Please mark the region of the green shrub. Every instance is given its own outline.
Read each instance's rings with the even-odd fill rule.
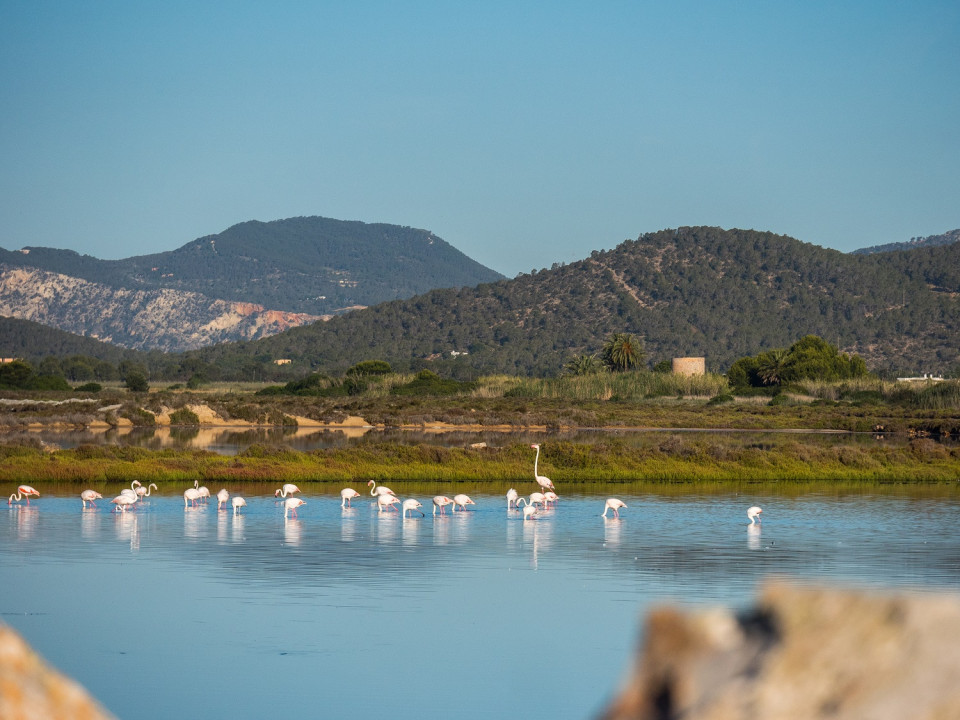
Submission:
[[[188,408],[184,407],[177,410],[170,414],[170,421],[171,425],[199,425],[200,421],[199,416]]]
[[[89,382],[75,388],[75,392],[84,392],[97,393],[102,390],[102,385],[96,382]]]

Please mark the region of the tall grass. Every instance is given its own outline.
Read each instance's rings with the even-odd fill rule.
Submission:
[[[727,389],[728,385],[726,378],[720,375],[713,374],[686,376],[669,373],[631,372],[627,373],[601,373],[589,375],[539,379],[517,379],[505,392],[505,396],[541,399],[579,401],[607,401],[611,400],[634,401],[659,397],[711,397]]]

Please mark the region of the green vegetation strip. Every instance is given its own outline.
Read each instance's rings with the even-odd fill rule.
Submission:
[[[113,446],[87,446],[52,452],[21,446],[0,446],[0,482],[11,485],[31,481],[98,485],[121,482],[192,484],[194,480],[210,483],[332,482],[358,484],[369,480],[431,483],[532,483],[532,455],[527,445],[475,449],[383,444],[307,452],[254,446],[239,456],[224,456],[209,452],[159,451]],[[553,479],[560,491],[574,491],[591,483],[633,483],[640,481],[665,484],[758,483],[768,482],[957,484],[960,474],[960,448],[950,448],[925,438],[898,445],[827,444],[788,438],[762,443],[738,443],[725,439],[689,440],[673,434],[639,447],[616,440],[589,445],[569,442],[547,443],[540,460],[540,471]]]

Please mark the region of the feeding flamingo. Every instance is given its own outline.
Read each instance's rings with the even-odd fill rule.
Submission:
[[[234,496],[231,500],[231,502],[235,515],[239,514],[240,508],[246,506],[246,502],[244,498],[240,496]]]
[[[517,490],[511,487],[506,493],[507,505],[508,510],[518,506],[517,501],[519,496]]]
[[[352,507],[351,500],[356,497],[360,497],[360,493],[355,490],[351,488],[345,488],[340,492],[342,501],[341,503],[341,507]]]
[[[543,493],[535,492],[530,494],[529,499],[522,497],[518,498],[517,505],[519,508],[521,503],[525,503],[525,506],[538,505],[545,505],[546,501],[546,497]]]
[[[555,505],[558,499],[558,495],[552,491],[548,491],[543,494],[544,496],[544,507],[549,507],[550,503],[552,503]]]
[[[539,508],[535,505],[527,505],[522,508],[523,516],[523,520],[534,519],[538,517],[539,513]]]
[[[368,486],[373,486],[370,492],[370,496],[392,495],[396,495],[393,491],[387,487],[382,485],[377,486],[375,480],[371,480],[367,482]]]
[[[95,499],[102,499],[102,495],[99,493],[91,489],[88,489],[81,492],[80,494],[83,506],[85,509],[87,501],[96,508]]]
[[[474,501],[470,497],[465,494],[458,494],[454,496],[454,503],[453,512],[456,512],[458,506],[464,511],[466,511],[466,505],[475,505]]]
[[[218,511],[221,509],[225,509],[226,504],[230,497],[229,492],[225,488],[220,490],[217,494],[218,506]]]
[[[445,514],[444,508],[448,505],[454,504],[453,500],[445,496],[435,496],[433,499],[433,514],[435,515],[439,506],[441,516],[442,515]]]
[[[32,487],[27,485],[19,485],[16,493],[9,496],[8,505],[12,504],[14,501],[19,502],[25,497],[29,506],[30,502],[30,496],[40,497],[40,493]]]
[[[415,512],[419,512],[425,518],[425,514],[420,509],[423,505],[418,501],[412,498],[403,501],[402,506],[402,516],[405,520],[408,512],[408,511]]]
[[[299,488],[295,484],[283,484],[282,488],[275,490],[275,497],[279,495],[282,498],[286,499],[288,495],[295,493],[301,492]]]
[[[762,509],[758,506],[751,506],[747,511],[747,515],[750,520],[750,524],[758,523],[762,521],[760,514],[762,513]]]
[[[297,517],[297,509],[307,503],[300,498],[295,498],[291,497],[284,500],[285,514],[286,518],[288,513],[292,511],[293,517]]]
[[[198,488],[189,488],[184,491],[183,495],[185,503],[185,508],[188,504],[192,504],[195,508],[197,506],[200,496]]]
[[[606,500],[604,511],[601,517],[606,517],[607,510],[613,510],[615,517],[619,518],[619,509],[629,507],[624,502],[616,498],[610,498]]]
[[[540,451],[540,444],[532,444],[530,448],[535,448],[537,452],[535,460],[535,464],[534,473],[536,482],[545,490],[555,490],[553,482],[548,478],[538,474],[538,462]]]
[[[382,494],[377,496],[377,503],[379,512],[383,513],[384,508],[396,510],[396,508],[392,506],[400,501],[396,496],[388,494]]]
[[[110,502],[116,505],[115,510],[118,508],[123,512],[125,512],[127,507],[133,507],[137,501],[137,497],[122,493],[115,498]]]

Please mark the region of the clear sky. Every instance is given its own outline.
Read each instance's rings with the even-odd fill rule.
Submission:
[[[169,250],[242,221],[313,215],[429,229],[471,257],[509,276],[583,257],[647,231],[699,224],[767,230],[842,251],[960,228],[960,1],[941,1],[542,2],[243,2],[0,0],[0,247],[53,246],[111,259]]]

